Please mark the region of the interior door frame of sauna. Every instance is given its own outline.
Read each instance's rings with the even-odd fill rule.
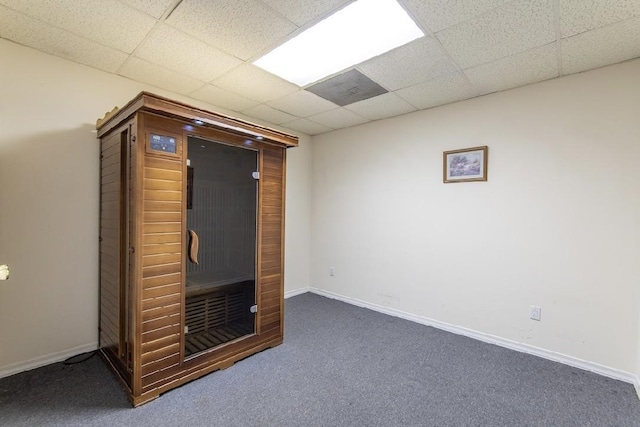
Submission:
[[[133,387],[134,406],[156,397],[161,393],[210,372],[228,367],[242,358],[281,343],[283,338],[284,274],[284,200],[286,168],[286,151],[284,146],[266,142],[257,134],[253,136],[221,128],[194,125],[193,121],[178,117],[169,117],[141,110],[137,115],[139,142],[136,147],[138,157],[137,166],[141,172],[149,160],[155,158],[175,159],[181,161],[182,169],[181,263],[179,357],[176,364],[165,366],[157,373],[158,381],[152,386],[144,383],[142,339],[135,341],[134,370],[143,375],[133,375]],[[187,188],[187,141],[190,136],[258,151],[258,169],[261,175],[257,185],[256,264],[255,290],[257,309],[255,316],[255,333],[185,358],[185,322],[187,231],[186,196]],[[176,154],[150,150],[148,142],[151,133],[175,137],[177,142]],[[262,241],[266,229],[263,221],[278,221],[279,236],[276,243]],[[266,182],[264,178],[265,162],[278,166],[281,170],[279,184]],[[137,251],[135,255],[137,260],[132,279],[138,283],[142,283],[144,262],[142,258],[143,251]],[[140,317],[136,324],[138,330],[134,337],[141,337],[144,331],[143,324],[142,294],[136,297],[136,311]],[[134,239],[143,245],[143,213],[137,215],[136,234]],[[137,200],[144,201],[144,173],[137,173]],[[263,208],[264,200],[279,200],[279,213],[275,214]],[[279,250],[271,252],[270,246]]]
[[[235,324],[231,320],[232,325],[236,327],[235,331],[226,330],[227,338],[222,334],[218,334],[217,338],[210,335],[207,338],[211,340],[207,348],[197,351],[192,352],[184,357],[186,361],[199,355],[224,346],[252,335],[256,334],[256,327],[257,313],[251,311],[252,306],[257,306],[259,296],[257,290],[258,256],[259,252],[258,243],[258,214],[259,209],[258,200],[260,179],[250,175],[256,172],[260,173],[260,150],[245,143],[241,146],[221,141],[220,138],[216,139],[207,138],[189,133],[184,144],[185,157],[187,160],[187,169],[195,163],[200,163],[198,160],[198,152],[190,153],[190,147],[200,146],[207,147],[200,144],[211,144],[228,147],[237,150],[243,150],[251,153],[251,171],[247,170],[245,179],[250,178],[253,182],[253,189],[251,193],[253,201],[253,208],[255,219],[252,227],[247,229],[253,234],[253,247],[251,253],[251,262],[253,265],[253,275],[251,279],[253,283],[252,287],[247,287],[245,282],[242,292],[242,303],[243,307],[246,311],[243,315],[252,317],[251,324],[252,324],[251,331],[238,336],[235,334],[242,329],[242,326]],[[229,289],[234,286],[235,290],[227,290],[214,293],[211,291],[195,296],[191,297],[197,300],[207,300],[220,301],[220,295],[225,295],[221,298],[232,298],[232,294],[238,295],[238,290],[237,285],[245,280],[245,278],[227,284]],[[187,336],[190,332],[188,323],[189,316],[186,312],[189,308],[187,301],[190,297],[187,292],[189,275],[189,270],[185,274],[185,327],[184,331],[185,353],[187,353]],[[200,262],[203,257],[204,242],[212,236],[200,233],[198,229],[192,229],[199,234]],[[226,338],[225,342],[215,345],[213,341],[225,339]],[[189,193],[183,199],[183,203],[188,204]],[[209,164],[208,167],[218,168],[220,164]],[[222,158],[217,160],[229,161],[229,158]],[[191,240],[189,237],[187,240],[189,246]],[[229,309],[225,303],[225,312]],[[195,180],[192,184],[192,191],[195,184]],[[187,228],[189,231],[191,226],[187,224]],[[190,252],[191,248],[188,246],[187,251]],[[187,193],[189,191],[189,187],[187,183]],[[214,318],[215,314],[212,313],[211,317]],[[251,292],[243,293],[250,289]],[[187,174],[187,182],[188,184],[189,178]],[[186,261],[188,265],[192,261]],[[196,308],[196,312],[202,308]],[[192,340],[191,345],[195,347]],[[201,320],[203,313],[200,313]],[[204,341],[198,344],[203,345]],[[188,213],[186,219],[188,223]],[[192,257],[187,256],[188,260]],[[229,319],[225,319],[225,324],[228,320]],[[193,169],[190,171],[195,173]],[[251,302],[248,303],[249,298]]]

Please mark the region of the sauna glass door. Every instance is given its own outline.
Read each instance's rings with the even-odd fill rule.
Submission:
[[[185,358],[251,334],[255,332],[256,276],[257,197],[258,183],[253,174],[258,171],[258,155],[257,151],[190,136],[188,140],[187,203],[187,240],[185,315]]]

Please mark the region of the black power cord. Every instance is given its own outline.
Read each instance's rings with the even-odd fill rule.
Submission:
[[[68,358],[62,362],[65,365],[73,365],[85,362],[93,357],[97,352],[97,350],[93,351],[79,354]]]

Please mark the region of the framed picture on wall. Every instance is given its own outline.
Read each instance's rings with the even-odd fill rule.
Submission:
[[[456,150],[448,151],[443,152],[443,182],[446,183],[475,181],[487,181],[488,151],[488,146],[482,146]]]

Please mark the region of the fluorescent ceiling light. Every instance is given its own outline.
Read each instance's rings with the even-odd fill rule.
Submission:
[[[255,61],[254,64],[295,84],[303,86],[403,45],[424,35],[402,7],[394,0],[357,0]]]

